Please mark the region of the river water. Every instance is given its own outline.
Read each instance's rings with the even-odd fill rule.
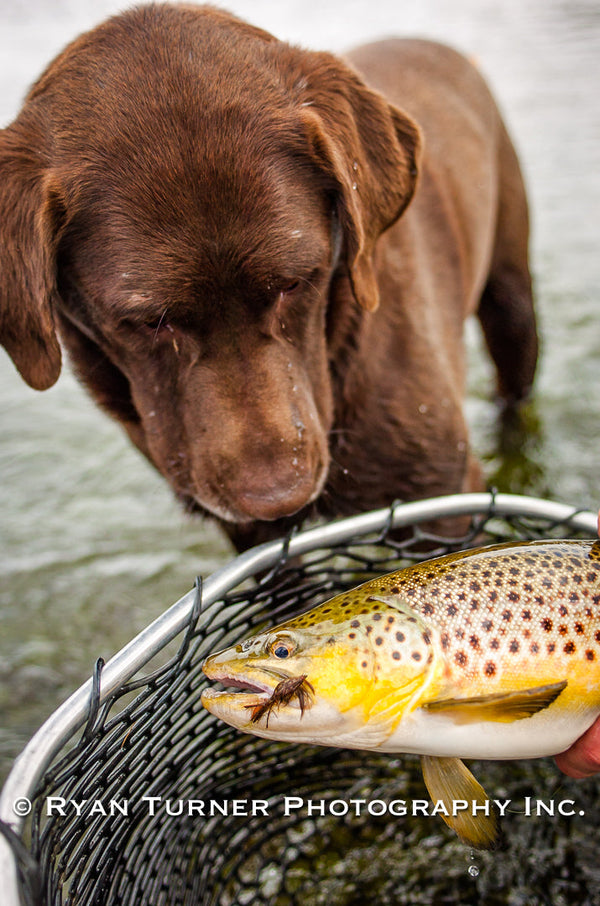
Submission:
[[[341,51],[357,42],[392,33],[433,37],[447,41],[473,57],[490,80],[518,147],[529,189],[533,220],[532,252],[543,345],[535,396],[520,428],[500,434],[491,397],[493,380],[475,329],[468,330],[472,365],[468,411],[477,449],[485,461],[490,482],[504,490],[523,491],[591,508],[600,502],[598,435],[600,427],[600,313],[597,306],[600,277],[600,124],[598,96],[600,48],[600,5],[594,0],[454,0],[427,0],[411,4],[388,0],[320,0],[318,13],[306,14],[306,3],[296,0],[231,0],[226,7],[283,37],[314,48]],[[22,384],[5,353],[0,354],[0,778],[43,719],[88,676],[98,655],[107,658],[189,588],[196,573],[207,574],[231,556],[230,548],[210,522],[193,521],[181,513],[162,481],[125,440],[118,427],[97,411],[67,370],[53,389],[40,395]],[[66,41],[120,7],[106,0],[23,0],[0,7],[0,127],[11,121],[28,86]]]

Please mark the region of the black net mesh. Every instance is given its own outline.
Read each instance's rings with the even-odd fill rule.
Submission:
[[[492,854],[469,854],[437,816],[375,814],[355,803],[343,815],[344,803],[364,800],[374,813],[397,801],[425,800],[418,759],[268,742],[237,733],[202,709],[199,695],[206,681],[199,666],[208,653],[316,604],[337,591],[419,559],[478,544],[523,538],[575,536],[569,525],[520,518],[504,519],[489,513],[473,518],[466,534],[450,542],[414,528],[399,539],[388,532],[331,549],[316,550],[299,563],[282,561],[270,572],[194,614],[176,656],[155,672],[127,684],[100,706],[92,701],[87,726],[49,769],[35,793],[30,825],[27,830],[28,852],[19,854],[23,903],[74,906],[150,906],[340,904],[551,904],[600,903],[600,872],[597,859],[600,818],[597,781],[573,782],[561,776],[551,760],[508,763],[480,762],[474,770],[492,798],[511,799],[514,804],[505,817],[506,847]],[[523,815],[525,796],[548,803],[575,802],[560,809],[575,815]],[[101,686],[101,663],[96,669],[96,687]],[[87,802],[78,815],[73,803]],[[62,816],[54,805],[65,801]]]

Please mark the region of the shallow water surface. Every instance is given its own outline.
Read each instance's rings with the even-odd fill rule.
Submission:
[[[543,344],[535,396],[519,424],[499,426],[493,400],[493,378],[475,328],[468,329],[471,371],[468,411],[477,450],[484,459],[490,482],[501,489],[538,494],[594,509],[600,501],[598,430],[600,426],[600,314],[598,310],[600,193],[600,125],[598,95],[600,48],[600,6],[584,0],[503,0],[457,0],[451,5],[438,0],[408,5],[385,0],[323,0],[317,13],[307,16],[305,3],[233,0],[226,6],[281,36],[310,46],[340,51],[354,43],[387,34],[417,34],[445,40],[477,59],[498,97],[520,153],[530,195],[533,224],[532,256]],[[0,579],[0,775],[5,774],[14,758],[41,722],[90,672],[97,655],[109,656],[190,587],[196,573],[209,573],[232,554],[228,545],[210,522],[192,521],[182,514],[159,477],[129,445],[117,427],[96,410],[67,369],[53,389],[41,395],[23,385],[5,354],[0,351]],[[66,41],[119,7],[114,2],[37,2],[0,8],[0,126],[10,122],[29,83]]]

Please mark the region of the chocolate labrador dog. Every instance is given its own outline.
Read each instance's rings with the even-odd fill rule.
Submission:
[[[33,86],[17,119],[0,133],[0,338],[25,380],[40,391],[56,382],[61,368],[60,338],[79,377],[102,408],[115,418],[188,506],[217,516],[240,548],[312,513],[344,514],[404,500],[481,487],[480,469],[470,453],[462,406],[465,374],[463,322],[476,312],[497,370],[499,395],[510,404],[526,395],[534,378],[537,344],[528,260],[528,213],[518,161],[494,102],[479,73],[456,52],[431,42],[393,39],[361,47],[346,59],[293,47],[211,6],[151,5],[114,17],[69,45]]]

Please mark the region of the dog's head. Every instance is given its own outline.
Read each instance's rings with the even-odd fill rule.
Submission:
[[[118,420],[182,498],[229,521],[271,520],[294,513],[319,496],[329,468],[328,437],[335,413],[331,383],[332,295],[351,297],[354,306],[373,311],[379,300],[372,259],[376,239],[399,216],[414,192],[419,138],[417,127],[334,56],[298,50],[211,8],[154,6],[114,18],[69,46],[33,87],[18,119],[0,134],[0,338],[26,382],[41,390],[55,383],[62,365],[57,329],[78,374],[100,404]]]

